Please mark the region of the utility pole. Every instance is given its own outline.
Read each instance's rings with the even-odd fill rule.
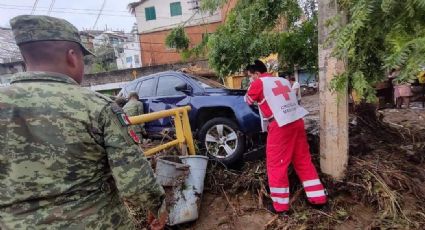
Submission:
[[[326,43],[328,36],[335,26],[343,25],[346,19],[344,13],[339,11],[337,0],[318,0],[319,20],[319,63],[320,119],[320,152],[321,156],[320,161],[322,171],[336,179],[342,179],[344,176],[348,160],[348,99],[347,91],[340,93],[334,92],[330,90],[330,84],[336,75],[343,73],[345,70],[345,65],[343,60],[339,60],[331,55],[334,45],[333,41]],[[341,19],[334,25],[328,26],[328,21],[337,17]]]

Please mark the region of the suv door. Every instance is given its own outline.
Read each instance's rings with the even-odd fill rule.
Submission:
[[[190,96],[188,96],[184,93],[176,90],[175,87],[182,84],[188,84],[184,79],[176,75],[166,75],[158,77],[158,82],[156,92],[156,96],[151,100],[150,104],[150,108],[152,112],[160,111],[182,106],[188,105],[190,101]],[[173,127],[172,121],[170,117],[161,119],[159,119],[160,125],[163,128]]]

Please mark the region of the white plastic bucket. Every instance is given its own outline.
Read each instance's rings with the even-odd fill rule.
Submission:
[[[185,181],[183,186],[178,186],[174,188],[174,193],[175,203],[170,210],[168,224],[172,226],[173,225],[180,224],[192,221],[198,219],[200,206],[204,187],[204,181],[209,157],[196,155],[197,156],[184,156],[180,157],[183,163],[190,166],[189,174]]]
[[[165,187],[172,186],[176,186],[180,185],[185,181],[188,174],[189,169],[189,165],[185,164],[178,156],[165,156],[161,157],[157,160],[156,167],[156,175],[158,183]]]

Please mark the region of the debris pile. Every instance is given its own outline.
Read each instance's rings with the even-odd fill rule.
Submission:
[[[345,181],[335,181],[323,174],[321,177],[328,191],[330,199],[329,206],[324,210],[316,210],[311,208],[306,201],[303,189],[293,170],[289,171],[292,197],[290,201],[293,212],[289,219],[272,218],[264,228],[269,229],[326,229],[358,227],[365,228],[381,227],[386,228],[405,228],[420,229],[425,223],[425,183],[425,142],[421,142],[423,135],[392,127],[381,121],[383,119],[370,114],[359,112],[357,116],[352,117],[350,129],[350,158]],[[247,162],[240,171],[226,169],[219,164],[212,164],[207,174],[206,188],[209,192],[229,197],[248,192],[258,200],[257,209],[264,209],[264,204],[270,200],[267,189],[267,179],[265,161]],[[319,165],[319,155],[313,151],[313,158],[315,165]],[[318,145],[318,136],[310,138],[311,144]]]
[[[200,207],[208,209],[196,223],[183,225],[180,229],[239,229],[254,218],[263,219],[261,226],[266,229],[420,229],[425,225],[425,159],[425,133],[410,128],[405,123],[402,128],[394,122],[389,123],[385,113],[379,113],[376,117],[374,111],[367,108],[357,108],[357,115],[350,118],[350,156],[345,179],[341,181],[336,181],[324,175],[320,176],[328,192],[330,201],[328,206],[322,210],[318,210],[311,208],[306,200],[304,192],[300,183],[293,170],[289,171],[291,190],[291,197],[290,201],[292,213],[288,219],[284,219],[267,212],[264,207],[270,200],[267,184],[267,174],[264,160],[247,162],[238,170],[228,169],[218,162],[210,162],[207,173],[205,184],[205,194],[208,200]],[[312,148],[312,154],[315,165],[319,170],[319,160],[318,147],[319,141],[317,121],[307,122],[310,144]],[[143,212],[133,211],[141,230],[144,225]],[[205,227],[204,223],[211,224]]]

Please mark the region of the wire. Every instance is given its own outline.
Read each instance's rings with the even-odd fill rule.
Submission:
[[[105,6],[106,2],[106,0],[103,0],[103,2],[100,10],[95,21],[94,26],[93,24],[93,29],[95,28],[100,17]]]
[[[47,14],[48,15],[50,15],[51,12],[55,3],[55,0],[52,0],[48,11]]]
[[[38,1],[39,0],[35,0],[35,1],[32,8],[31,13],[31,15],[33,15],[37,7]]]
[[[51,12],[62,13],[71,13],[93,15],[97,15],[99,11],[99,9],[70,8],[59,7],[55,7],[55,8],[56,9]],[[27,11],[27,10],[32,9],[32,6],[19,5],[3,4],[0,3],[0,9],[11,9]],[[120,13],[127,13],[125,14],[114,14],[102,13],[103,16],[104,15],[108,16],[127,17],[135,17],[132,15],[130,15],[128,11],[115,10],[111,10],[103,9],[103,11],[101,12]],[[37,9],[46,10],[46,11],[50,8],[44,7],[37,7]],[[166,19],[170,19],[170,17],[158,17],[157,15],[157,18]],[[184,13],[181,15],[192,15],[192,13]],[[83,11],[81,12],[72,12],[74,11]]]
[[[54,13],[72,14],[90,15],[98,15],[98,13],[94,12],[77,12],[67,11],[55,10],[50,11]],[[28,9],[19,8],[13,7],[6,7],[0,6],[0,9],[10,10],[9,9],[21,11],[27,11]],[[104,16],[124,17],[135,17],[133,16],[129,15],[111,14],[101,14]]]
[[[56,7],[54,8],[56,9],[67,10],[84,11],[94,11],[98,12],[100,10],[96,9],[80,8]],[[13,7],[31,9],[32,7],[33,6],[23,5],[5,4],[0,3],[0,6]],[[105,8],[104,12],[117,12],[130,13],[126,10],[106,10]],[[40,6],[41,7],[36,7],[39,9],[43,9],[47,10],[49,8]]]
[[[55,10],[50,11],[54,13],[71,14],[90,15],[98,15],[98,13],[94,12],[86,12],[70,11],[66,11],[56,10],[60,8],[56,8],[55,6]],[[102,16],[118,17],[135,18],[134,16],[127,14],[126,15],[122,14],[112,14],[102,13]],[[28,8],[24,9],[23,8],[9,7],[0,6],[0,9],[8,10],[13,9],[11,10],[26,11],[28,10]],[[158,16],[155,18],[160,19],[171,19],[168,17],[158,17]],[[188,14],[183,14],[186,15],[190,15]],[[98,9],[97,12],[99,11]]]
[[[172,29],[176,27],[174,26],[183,25],[181,24],[185,25],[188,20],[192,20],[194,15],[191,15],[193,16],[184,22],[182,22],[171,24],[169,25],[156,27],[152,29],[144,31],[138,34],[141,35],[149,33],[163,31],[158,29]],[[213,23],[219,23],[219,21],[215,22],[210,22],[210,24]],[[195,26],[199,26],[199,24],[197,25],[192,25]],[[211,15],[214,16],[219,14],[214,14],[216,15]],[[199,20],[203,20],[201,19],[196,19]],[[187,27],[191,27],[193,26],[189,26]]]

